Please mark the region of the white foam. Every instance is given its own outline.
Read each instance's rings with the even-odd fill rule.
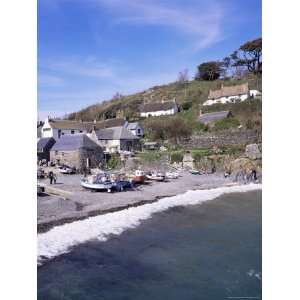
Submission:
[[[127,229],[136,227],[144,220],[149,218],[155,213],[164,211],[172,207],[179,206],[196,205],[208,200],[212,200],[225,193],[244,192],[261,189],[261,184],[250,184],[247,185],[224,187],[206,190],[187,191],[186,193],[167,198],[163,198],[156,202],[115,212],[88,218],[84,220],[74,222],[55,227],[45,233],[38,234],[38,264],[41,264],[44,259],[50,259],[67,252],[71,250],[72,247],[90,240],[97,239],[101,241],[106,241],[110,235],[119,235]]]

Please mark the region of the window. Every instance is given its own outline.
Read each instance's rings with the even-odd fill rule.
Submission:
[[[74,130],[71,130],[71,134],[74,134],[75,133]]]
[[[139,129],[137,129],[138,134],[142,133],[141,132],[141,130]]]
[[[58,155],[58,151],[56,149],[55,154],[56,155]]]
[[[81,130],[78,132],[82,133],[84,131]]]
[[[44,133],[46,131],[50,131],[52,129],[50,128],[43,128]]]

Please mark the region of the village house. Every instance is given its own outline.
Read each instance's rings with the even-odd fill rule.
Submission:
[[[251,97],[253,98],[258,96],[262,94],[257,90],[249,90],[249,88],[248,83],[238,85],[234,86],[223,86],[223,84],[222,83],[221,89],[215,90],[211,90],[209,91],[208,100],[203,103],[204,106],[207,106],[222,103],[220,104],[232,103],[241,102]]]
[[[40,135],[43,137],[52,137],[57,140],[64,136],[78,134],[86,134],[90,132],[94,129],[100,129],[114,127],[118,126],[122,126],[126,127],[128,123],[124,118],[119,118],[109,119],[102,121],[85,122],[81,121],[59,120],[55,120],[47,118],[44,123],[41,130],[42,134]]]
[[[40,162],[40,160],[44,160],[49,161],[50,159],[50,151],[52,147],[55,143],[56,142],[54,138],[50,137],[51,138],[39,138],[37,142],[37,158]]]
[[[140,114],[141,117],[159,116],[166,115],[173,115],[177,113],[178,111],[178,106],[175,100],[171,101],[165,101],[145,104],[141,107]]]
[[[137,122],[130,122],[132,123],[128,123],[126,127],[129,131],[135,135],[135,136],[142,137],[144,136],[144,130],[142,126]]]
[[[198,118],[199,122],[200,122],[206,125],[208,124],[212,124],[213,123],[233,116],[231,112],[229,111],[219,111],[208,113],[202,114],[201,110],[200,109],[199,120]]]
[[[140,140],[139,142],[139,137],[135,135],[130,131],[122,126],[117,126],[119,127],[115,127],[95,130],[89,135],[93,140],[97,141],[99,145],[103,148],[105,153],[119,153],[123,151],[129,151],[133,152],[141,149]]]
[[[72,135],[67,135],[62,137],[55,143],[50,152],[50,160],[55,163],[60,164],[65,164],[74,167],[78,170],[82,170],[86,167],[89,168],[94,168],[99,166],[99,164],[103,162],[104,156],[102,148],[94,141],[85,134],[76,134]]]

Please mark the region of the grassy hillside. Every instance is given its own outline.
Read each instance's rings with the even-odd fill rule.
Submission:
[[[142,92],[114,99],[90,106],[80,111],[70,114],[69,119],[74,119],[88,121],[97,120],[119,116],[123,116],[130,120],[139,119],[139,107],[145,102],[155,102],[163,100],[170,100],[175,98],[178,104],[188,103],[192,106],[190,110],[186,112],[184,112],[182,116],[188,119],[191,117],[194,118],[198,113],[200,103],[201,104],[206,100],[210,89],[216,89],[220,88],[221,84],[228,85],[235,85],[248,82],[250,89],[257,89],[261,90],[261,79],[256,77],[250,77],[240,80],[233,79],[227,80],[205,81],[192,80],[184,84],[176,82],[167,85],[155,86]]]

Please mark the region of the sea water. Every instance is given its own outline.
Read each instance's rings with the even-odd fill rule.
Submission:
[[[109,219],[104,219],[108,216],[100,216],[55,228],[39,237],[38,299],[111,299],[233,299],[244,298],[261,299],[261,192],[258,186],[251,185],[246,188],[226,188],[229,190],[192,191],[183,195],[162,199],[158,202],[127,210],[126,214],[120,212],[112,213]]]

